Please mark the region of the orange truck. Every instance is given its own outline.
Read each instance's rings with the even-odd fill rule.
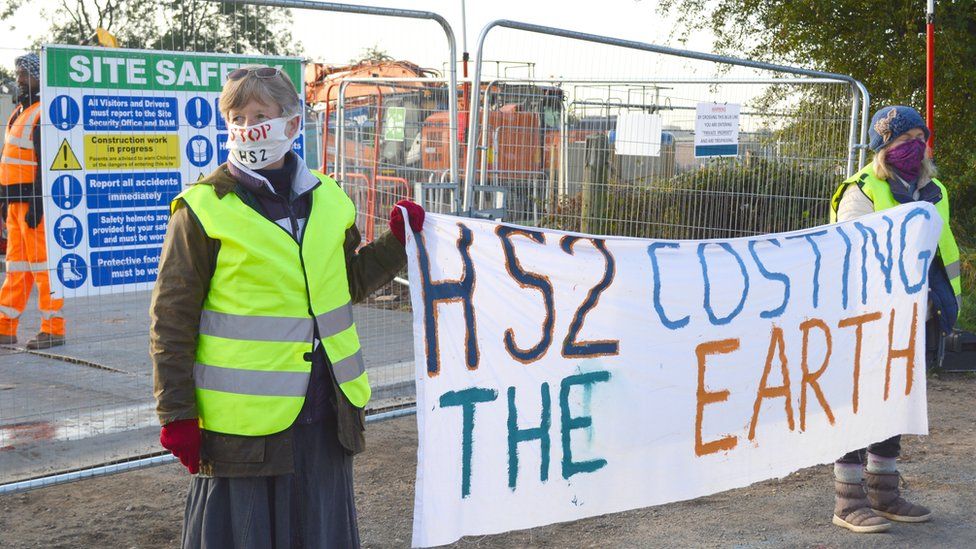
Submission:
[[[306,65],[306,103],[321,115],[322,141],[320,163],[324,171],[331,173],[343,172],[346,186],[354,196],[360,193],[367,203],[367,215],[382,211],[380,204],[410,195],[417,184],[447,182],[450,165],[449,112],[449,86],[435,72],[405,61],[379,61],[339,67],[317,64]],[[530,178],[545,179],[551,171],[552,163],[557,158],[563,91],[556,87],[498,83],[482,87],[483,93],[490,86],[487,125],[482,129],[476,175],[479,182],[505,185]],[[468,107],[461,102],[458,115],[460,144],[458,166],[464,166]],[[343,141],[338,143],[339,102],[343,81],[342,104]],[[367,239],[374,233],[367,226]],[[361,80],[378,78],[375,83]],[[380,80],[395,77],[396,82]],[[458,90],[461,99],[468,95]]]

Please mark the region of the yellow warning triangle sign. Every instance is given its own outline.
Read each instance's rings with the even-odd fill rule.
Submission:
[[[52,162],[50,169],[52,171],[69,171],[82,169],[80,162],[68,143],[67,139],[64,139],[57,152]]]

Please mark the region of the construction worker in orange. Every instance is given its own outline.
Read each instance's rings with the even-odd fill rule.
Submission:
[[[43,213],[43,197],[40,166],[40,126],[41,106],[39,100],[40,83],[39,78],[40,60],[36,53],[28,53],[15,59],[18,93],[17,104],[6,126],[5,137],[0,164],[0,192],[7,207],[6,225],[8,233],[6,275],[0,293],[0,344],[16,345],[18,321],[27,304],[33,285],[37,284],[39,307],[42,319],[40,332],[25,345],[29,349],[44,349],[65,344],[65,323],[62,313],[63,299],[52,299],[46,253]]]

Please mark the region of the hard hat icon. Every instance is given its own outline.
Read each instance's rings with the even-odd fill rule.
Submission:
[[[60,246],[66,249],[71,249],[76,247],[80,244],[82,236],[82,229],[80,221],[72,215],[64,215],[57,220],[54,227],[54,233],[55,239]]]

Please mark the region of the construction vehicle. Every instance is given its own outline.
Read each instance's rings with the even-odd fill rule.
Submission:
[[[373,226],[387,209],[400,198],[413,198],[438,211],[452,211],[455,201],[444,197],[444,185],[450,183],[449,84],[436,72],[406,61],[369,61],[340,67],[317,64],[306,65],[306,103],[319,113],[322,130],[322,170],[342,176],[344,187],[372,219],[363,231],[367,241],[377,234]],[[540,203],[554,204],[560,194],[571,190],[563,178],[562,189],[556,184],[563,161],[567,172],[581,172],[582,154],[567,155],[574,142],[578,150],[588,134],[613,128],[611,121],[601,130],[583,120],[570,121],[565,112],[566,94],[559,86],[513,82],[497,79],[486,81],[478,94],[471,94],[464,83],[454,92],[460,97],[458,112],[459,167],[465,165],[468,123],[468,96],[484,102],[475,167],[473,209],[516,222],[537,222]],[[434,194],[424,192],[435,188]]]
[[[322,131],[321,166],[324,172],[342,174],[344,186],[372,217],[399,198],[412,197],[426,186],[449,183],[450,156],[449,113],[449,87],[435,72],[405,61],[380,61],[337,67],[310,63],[306,68],[306,103],[320,114]],[[531,180],[540,184],[547,176],[558,137],[562,92],[556,87],[496,85],[491,91],[476,177],[490,184],[507,188]],[[463,100],[458,113],[459,142],[464,144],[467,130],[467,108]],[[463,167],[466,151],[462,145],[457,163]],[[364,233],[368,240],[376,233],[368,224]],[[452,200],[443,200],[438,206],[449,210]],[[376,78],[375,83],[362,80]]]

